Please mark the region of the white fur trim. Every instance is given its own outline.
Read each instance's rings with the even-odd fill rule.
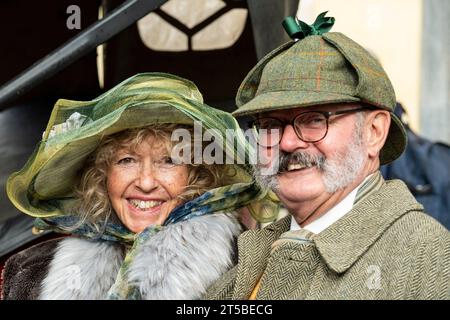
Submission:
[[[124,257],[120,246],[104,242],[95,242],[77,238],[72,237],[64,239],[59,243],[52,261],[50,265],[48,274],[41,284],[42,290],[39,299],[48,300],[68,300],[91,299],[103,299],[107,296],[105,294],[113,284],[116,278],[119,269]]]
[[[242,231],[240,225],[232,213],[219,213],[200,217],[171,225],[149,239],[147,243],[143,244],[129,268],[128,276],[130,283],[138,287],[144,299],[199,299],[209,286],[225,272],[232,267],[233,261],[235,239]],[[105,242],[96,242],[70,237],[61,241],[56,249],[55,256],[50,264],[48,274],[42,283],[42,290],[39,299],[59,299],[63,300],[78,299],[106,299],[109,288],[113,285],[124,258],[122,245]]]
[[[207,288],[233,265],[234,241],[242,230],[239,224],[232,214],[214,214],[192,219],[185,223],[177,223],[166,228],[165,232],[158,233],[144,245],[136,256],[135,263],[130,266],[128,277],[130,282],[138,286],[143,299],[198,299],[205,293]]]

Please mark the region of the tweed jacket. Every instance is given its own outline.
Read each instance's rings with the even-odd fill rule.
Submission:
[[[286,217],[260,230],[251,230],[243,233],[238,239],[238,264],[209,288],[204,298],[209,299],[248,299],[259,280],[259,288],[255,299],[450,299],[450,232],[432,218],[423,212],[423,206],[416,201],[403,182],[396,180],[386,182],[381,188],[356,204],[350,212],[319,234],[312,236],[312,241],[286,241],[277,246],[273,247],[274,242],[290,229],[290,216]]]

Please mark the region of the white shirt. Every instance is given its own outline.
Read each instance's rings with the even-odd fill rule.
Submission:
[[[305,229],[315,234],[318,234],[330,226],[341,218],[346,214],[352,210],[353,206],[356,196],[358,190],[371,175],[369,175],[365,180],[352,191],[343,199],[336,205],[327,212],[318,218],[302,228]],[[302,229],[295,220],[293,216],[291,218],[291,226],[290,230],[298,230]]]

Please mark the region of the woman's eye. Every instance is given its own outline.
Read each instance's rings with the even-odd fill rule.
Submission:
[[[173,159],[169,156],[166,156],[155,162],[155,164],[162,168],[171,168],[176,165],[176,164]]]
[[[170,157],[165,157],[164,159],[165,163],[170,164],[174,164],[174,162],[172,158]]]
[[[165,157],[164,157],[159,161],[158,162],[162,164],[174,164],[174,163],[171,157],[167,156]]]
[[[121,158],[117,163],[121,165],[125,165],[130,164],[135,162],[135,159],[131,157],[123,157],[125,158]]]

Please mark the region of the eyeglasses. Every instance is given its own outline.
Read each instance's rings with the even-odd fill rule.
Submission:
[[[336,111],[309,111],[298,114],[295,118],[290,121],[283,121],[277,118],[265,117],[257,119],[251,123],[251,127],[253,128],[258,144],[265,147],[271,147],[279,144],[283,135],[283,131],[286,125],[292,125],[297,136],[301,140],[308,143],[320,142],[327,135],[329,124],[329,118],[335,115],[339,115],[371,109],[367,107],[361,107],[353,109]]]

